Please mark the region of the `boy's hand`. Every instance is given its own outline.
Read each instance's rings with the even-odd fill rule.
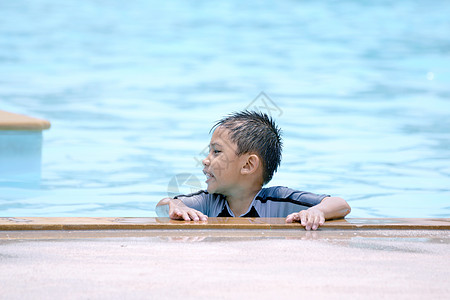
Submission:
[[[291,223],[296,221],[301,223],[301,225],[305,227],[306,230],[315,230],[320,226],[322,226],[325,222],[325,218],[324,214],[320,209],[313,207],[310,208],[306,210],[303,210],[297,213],[293,213],[287,216],[286,221],[287,223]]]
[[[166,198],[161,200],[157,207],[159,206],[168,205],[168,215],[171,219],[180,220],[191,221],[189,220],[198,221],[207,221],[208,217],[199,211],[198,211],[187,206],[179,199]]]
[[[202,213],[201,212],[183,205],[175,204],[172,200],[169,204],[169,217],[172,219],[190,221],[190,220],[197,221],[207,221],[207,216]],[[179,199],[178,201],[182,203]],[[177,200],[176,198],[175,201]]]
[[[320,203],[306,210],[303,210],[297,213],[294,213],[287,216],[286,221],[287,223],[291,223],[295,221],[300,222],[302,226],[304,226],[306,230],[316,230],[320,226],[324,224],[325,220],[335,219],[344,217],[350,213],[351,209],[347,202],[343,199],[339,197],[325,197]]]

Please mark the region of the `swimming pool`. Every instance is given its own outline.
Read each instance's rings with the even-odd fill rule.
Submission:
[[[224,3],[172,1],[168,3],[153,1],[27,1],[1,2],[0,37],[0,109],[49,119],[53,127],[44,133],[40,182],[37,186],[0,184],[0,215],[5,216],[153,216],[156,202],[170,193],[189,191],[205,184],[199,161],[209,141],[208,131],[215,121],[230,112],[256,106],[273,114],[284,133],[283,163],[270,185],[284,185],[303,190],[345,197],[352,207],[351,217],[450,217],[450,42],[448,38],[450,3],[443,1],[380,1],[369,3],[356,1],[322,2],[304,1],[228,2]],[[168,187],[179,178],[181,185]],[[256,97],[263,91],[267,97]]]

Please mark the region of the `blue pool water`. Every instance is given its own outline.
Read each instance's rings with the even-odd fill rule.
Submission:
[[[0,1],[0,109],[44,118],[52,121],[52,128],[43,134],[41,177],[39,184],[0,184],[0,216],[153,216],[156,202],[169,194],[204,187],[204,177],[198,164],[209,141],[209,128],[223,115],[251,106],[272,113],[284,132],[283,163],[270,185],[284,185],[303,190],[340,196],[348,200],[353,209],[350,217],[450,217],[450,2],[446,1],[247,1],[95,1],[18,0]],[[263,91],[268,97],[256,98]]]

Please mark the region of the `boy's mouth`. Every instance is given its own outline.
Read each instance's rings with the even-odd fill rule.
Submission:
[[[213,180],[214,176],[212,173],[208,172],[205,170],[203,170],[203,172],[206,176],[207,178],[206,183],[208,183],[212,178]]]

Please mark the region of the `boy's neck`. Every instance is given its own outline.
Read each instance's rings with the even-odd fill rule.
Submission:
[[[244,189],[241,191],[233,194],[227,195],[226,194],[226,199],[230,208],[233,212],[236,217],[238,217],[247,212],[248,209],[253,200],[262,187],[261,186],[257,187],[255,186],[254,188],[250,189]]]

